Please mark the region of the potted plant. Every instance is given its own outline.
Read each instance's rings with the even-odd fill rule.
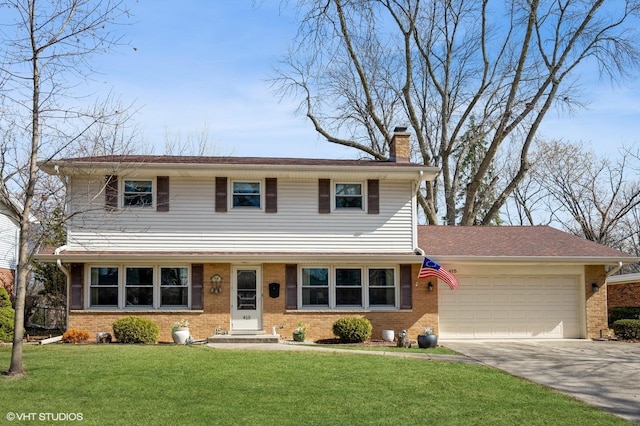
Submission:
[[[306,338],[306,331],[307,327],[300,321],[298,321],[298,325],[296,329],[293,332],[293,340],[299,342],[304,342]]]
[[[432,328],[426,327],[423,335],[418,335],[418,344],[420,348],[435,348],[437,345],[437,335],[434,334]]]
[[[185,344],[190,337],[189,325],[188,320],[183,319],[175,323],[172,328],[172,336],[174,343],[179,344]]]

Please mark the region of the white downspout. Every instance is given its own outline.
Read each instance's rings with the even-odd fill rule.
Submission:
[[[617,266],[606,274],[605,283],[607,283],[609,277],[610,277],[616,273],[622,268],[623,264],[623,262],[619,261]]]
[[[58,267],[64,274],[66,278],[66,305],[65,326],[65,330],[68,329],[69,323],[69,315],[70,293],[70,284],[71,278],[69,270],[63,265],[59,257],[56,260],[56,262]],[[64,245],[57,248],[54,252],[55,256],[59,256],[60,252],[66,249],[68,245]]]

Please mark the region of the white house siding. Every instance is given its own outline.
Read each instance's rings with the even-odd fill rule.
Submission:
[[[6,215],[6,211],[4,206],[0,205],[0,268],[9,269],[15,269],[16,263],[16,250],[18,225]]]
[[[213,180],[172,177],[170,183],[170,212],[156,212],[154,208],[119,209],[115,212],[106,212],[103,207],[104,194],[89,196],[101,190],[101,183],[75,180],[72,185],[73,201],[70,206],[70,212],[86,210],[72,218],[68,234],[68,249],[74,250],[235,251],[260,252],[298,251],[321,252],[406,252],[414,249],[412,216],[412,182],[380,180],[380,213],[337,211],[326,214],[318,214],[318,179],[300,180],[278,179],[278,213],[266,213],[262,210],[244,209],[230,209],[225,213],[214,212],[215,184]],[[89,202],[93,206],[87,210]]]

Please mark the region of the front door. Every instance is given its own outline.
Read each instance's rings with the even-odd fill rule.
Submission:
[[[232,311],[232,318],[231,331],[255,331],[262,330],[262,299],[260,267],[234,267],[232,275],[231,307]]]

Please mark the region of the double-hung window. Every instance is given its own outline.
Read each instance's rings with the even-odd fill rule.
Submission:
[[[94,307],[104,307],[108,306],[113,307],[118,307],[119,285],[119,267],[92,267],[90,270],[90,291],[89,306]]]
[[[354,309],[397,309],[397,296],[398,292],[396,274],[396,267],[334,266],[320,267],[316,266],[300,267],[300,308],[316,308],[343,310]]]
[[[127,307],[141,306],[148,307],[153,307],[154,281],[154,267],[127,267],[125,277],[126,277],[125,286],[126,290],[125,297]]]
[[[232,206],[235,208],[239,207],[260,208],[261,206],[261,186],[260,182],[234,181],[232,184]]]
[[[335,183],[335,209],[356,209],[363,210],[363,189],[361,183]]]
[[[153,180],[147,179],[125,179],[124,184],[123,205],[126,207],[151,207],[153,204]]]
[[[369,306],[381,306],[394,307],[396,303],[395,278],[395,272],[393,268],[369,268],[368,273],[369,299]]]
[[[188,268],[184,267],[160,267],[160,306],[181,306],[186,307],[188,304],[188,295],[189,275]]]
[[[329,268],[317,267],[315,268],[302,268],[302,300],[303,306],[315,306],[313,307],[329,306]]]

